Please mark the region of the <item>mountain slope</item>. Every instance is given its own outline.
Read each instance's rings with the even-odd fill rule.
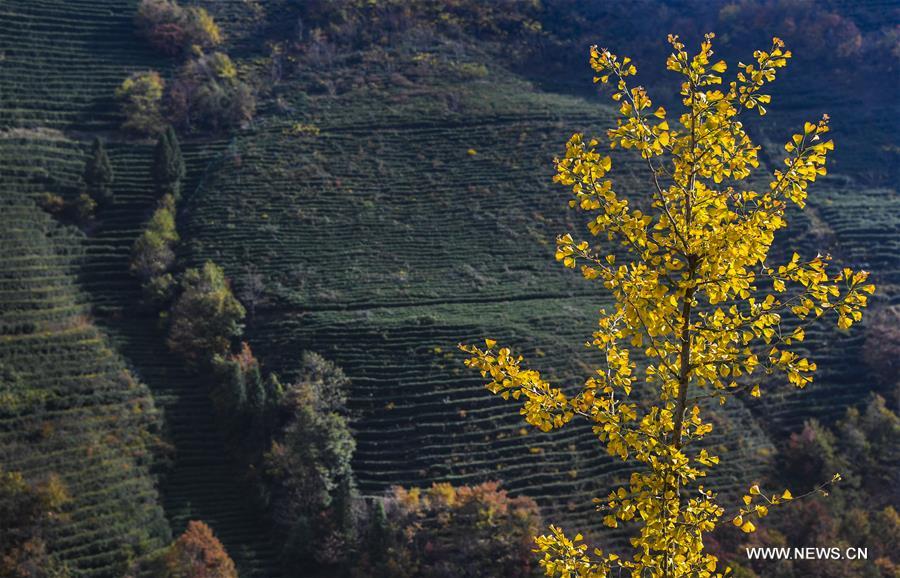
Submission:
[[[248,338],[267,367],[291,376],[304,349],[317,351],[342,366],[352,380],[351,404],[358,449],[354,465],[363,492],[376,495],[392,484],[466,483],[499,478],[510,491],[535,496],[549,520],[585,528],[600,526],[589,499],[602,494],[628,471],[604,454],[588,428],[575,426],[546,437],[524,428],[515,408],[489,396],[479,377],[462,368],[455,344],[491,337],[513,344],[558,382],[574,386],[589,373],[597,355],[581,347],[609,295],[553,263],[554,238],[564,232],[585,236],[582,217],[566,210],[567,193],[551,184],[552,160],[572,132],[580,129],[600,135],[614,123],[614,113],[597,99],[548,93],[507,70],[504,61],[468,39],[445,41],[420,35],[417,46],[338,52],[321,66],[298,67],[271,91],[263,91],[258,119],[232,136],[184,135],[182,141],[189,172],[179,216],[181,265],[215,259],[238,285],[251,270],[263,274],[266,300],[248,324]],[[248,508],[240,473],[229,463],[204,390],[166,350],[155,321],[138,313],[139,286],[127,271],[131,247],[156,201],[149,175],[152,144],[119,136],[112,92],[133,70],[173,68],[135,36],[131,22],[136,0],[8,0],[0,4],[0,54],[0,121],[7,130],[0,141],[2,192],[12,203],[0,215],[11,244],[7,290],[0,295],[6,334],[3,354],[17,384],[44,380],[27,369],[51,359],[60,400],[83,386],[70,384],[82,371],[68,359],[80,357],[90,341],[94,357],[124,358],[164,410],[176,461],[162,484],[162,505],[175,532],[190,518],[207,520],[246,574],[274,576],[275,552],[257,513]],[[846,337],[811,329],[808,345],[821,369],[817,382],[801,393],[773,380],[764,399],[737,401],[716,414],[713,444],[733,449],[712,483],[730,493],[768,469],[774,443],[809,417],[833,418],[873,387],[859,363],[862,332]],[[895,188],[869,188],[848,177],[830,176],[815,184],[807,211],[797,212],[779,244],[807,255],[826,248],[847,264],[871,268],[882,299],[896,300],[900,275],[900,199]],[[57,243],[58,248],[84,246],[76,278],[49,266],[61,258],[14,226],[23,221],[41,223],[35,231],[57,231],[32,205],[41,192],[77,197],[87,144],[94,135],[106,136],[116,176],[114,206],[102,209],[86,240]],[[224,21],[241,71],[265,69],[263,28],[252,28],[248,3],[241,0],[199,1]],[[88,573],[112,576],[123,558],[118,544],[85,521],[59,546]],[[772,104],[777,114],[761,120],[766,151],[775,154],[790,129],[820,114],[795,102],[824,96],[788,91]],[[52,462],[27,451],[17,430],[21,419],[38,428],[26,405],[10,410],[0,447],[22,468],[45,472]],[[638,204],[645,201],[640,162],[615,154],[616,186]],[[93,507],[114,514],[130,508],[116,492],[118,479],[97,478]],[[272,1],[269,18],[286,30],[293,25],[285,4]],[[78,325],[88,302],[115,353],[92,324]],[[54,328],[50,343],[34,337],[37,326]],[[825,102],[850,113],[856,102]],[[853,155],[846,165],[866,165],[867,159]],[[92,337],[71,337],[75,327]]]
[[[162,546],[170,534],[149,469],[154,432],[158,432],[159,418],[147,388],[128,370],[120,355],[110,347],[107,337],[91,322],[88,308],[77,291],[71,265],[80,241],[59,228],[30,199],[5,190],[0,206],[0,222],[5,223],[0,238],[0,281],[3,298],[0,308],[0,398],[0,461],[5,469],[21,471],[28,478],[39,479],[54,472],[60,476],[73,499],[65,509],[66,518],[49,539],[49,549],[71,568],[75,576],[122,576],[130,559]]]

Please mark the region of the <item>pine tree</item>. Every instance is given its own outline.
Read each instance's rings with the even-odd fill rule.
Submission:
[[[267,394],[261,371],[258,364],[248,368],[245,378],[248,409],[254,418],[258,418],[263,415],[267,404]]]
[[[114,180],[114,173],[103,142],[98,136],[92,143],[91,154],[84,165],[83,178],[89,196],[100,205],[108,204],[113,198],[110,186]]]
[[[335,520],[339,529],[348,543],[355,542],[357,535],[357,517],[355,511],[355,504],[359,497],[352,475],[345,475],[339,483],[334,500],[336,518]]]
[[[244,410],[247,402],[247,391],[245,375],[239,363],[233,362],[227,364],[227,375],[220,379],[222,394],[218,396],[229,412],[240,412]]]
[[[372,519],[369,530],[369,554],[372,562],[377,563],[381,561],[385,558],[388,542],[388,533],[390,530],[383,499],[377,498],[375,502],[372,515]]]
[[[170,125],[160,136],[155,147],[152,174],[158,195],[172,194],[177,200],[180,196],[181,186],[186,170],[177,135]]]

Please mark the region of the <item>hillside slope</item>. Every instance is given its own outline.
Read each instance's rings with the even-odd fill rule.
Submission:
[[[190,262],[216,259],[238,283],[251,270],[264,274],[268,303],[249,324],[254,349],[274,368],[289,373],[302,349],[314,349],[339,363],[351,378],[358,448],[355,469],[364,492],[379,493],[392,484],[425,484],[446,479],[461,484],[497,477],[511,490],[536,497],[552,520],[597,528],[590,500],[628,472],[602,452],[587,428],[574,427],[543,437],[524,429],[515,409],[482,391],[480,378],[465,371],[456,353],[456,344],[491,337],[522,349],[538,368],[572,386],[585,377],[594,355],[579,346],[590,336],[597,309],[609,301],[604,293],[553,262],[554,238],[561,233],[585,234],[581,216],[566,210],[567,194],[551,183],[553,157],[576,129],[599,135],[614,123],[612,111],[600,102],[543,92],[503,68],[497,61],[475,50],[450,58],[438,47],[426,57],[390,53],[382,67],[363,54],[351,54],[327,68],[299,76],[281,86],[282,112],[268,114],[238,136],[218,167],[185,202],[184,222]],[[869,377],[847,359],[859,359],[863,332],[842,336],[814,327],[807,345],[821,368],[815,385],[800,392],[775,379],[764,385],[769,395],[717,408],[715,445],[735,450],[711,484],[729,492],[738,480],[757,479],[769,464],[773,440],[802,427],[805,418],[836,418],[873,388]],[[895,190],[867,188],[838,175],[816,182],[807,211],[793,211],[791,227],[780,238],[774,256],[831,250],[839,261],[871,269],[884,297],[895,295],[900,267],[896,255],[900,202]],[[616,187],[640,206],[645,189],[639,159],[614,153]],[[785,115],[759,120],[766,141],[784,138]],[[335,95],[315,87],[339,85],[346,86]],[[809,111],[794,110],[799,124]]]
[[[164,470],[159,490],[168,521],[161,520],[166,532],[181,532],[190,519],[204,520],[225,543],[243,574],[249,576],[276,576],[275,551],[266,538],[267,531],[260,523],[260,516],[247,501],[240,473],[228,459],[223,439],[214,422],[211,403],[197,376],[189,373],[167,349],[154,319],[139,312],[135,307],[140,298],[140,286],[127,270],[133,243],[155,202],[149,175],[152,147],[145,144],[110,144],[110,155],[116,175],[115,203],[101,211],[88,236],[71,236],[68,248],[79,252],[79,259],[68,263],[86,297],[79,302],[82,314],[92,314],[111,339],[114,348],[150,390],[157,406],[163,410],[166,442],[173,446],[172,466]],[[31,130],[15,132],[0,140],[1,173],[4,178],[3,193],[46,221],[50,218],[34,205],[41,193],[50,190],[70,198],[76,193],[87,145],[59,134]],[[222,144],[206,143],[201,148],[185,147],[191,174],[201,174],[220,149]],[[37,277],[30,288],[35,297],[54,289]],[[67,342],[59,342],[59,355],[75,355],[77,351],[67,352]],[[27,157],[31,164],[19,168],[13,159]],[[17,215],[7,212],[2,223],[15,223]],[[67,281],[75,290],[75,277]],[[116,576],[116,571],[99,575]]]
[[[577,99],[542,93],[497,67],[485,76],[462,76],[451,67],[422,71],[408,87],[366,78],[382,90],[361,89],[336,96],[308,97],[296,115],[269,116],[238,136],[219,167],[185,200],[184,225],[191,263],[214,258],[239,284],[249,265],[264,275],[268,302],[249,323],[251,344],[268,365],[289,376],[304,348],[316,351],[340,364],[352,379],[351,404],[358,447],[354,467],[363,491],[377,495],[392,484],[427,485],[438,480],[464,484],[499,478],[508,490],[537,498],[548,518],[585,528],[599,527],[590,500],[628,472],[598,446],[588,427],[575,425],[548,436],[525,428],[515,408],[490,397],[456,355],[456,344],[491,337],[524,349],[526,356],[568,386],[576,386],[597,356],[580,346],[590,335],[596,312],[610,298],[553,262],[554,239],[559,232],[583,230],[579,215],[567,211],[565,193],[551,184],[552,160],[571,130],[597,130],[613,121],[609,109]],[[719,412],[714,443],[735,449],[732,465],[711,483],[729,492],[736,480],[760,475],[773,448],[764,431],[754,425],[750,411],[738,402]],[[637,160],[617,154],[622,186],[639,189]],[[316,127],[317,134],[293,134],[297,121]],[[455,111],[434,103],[450,93]]]
[[[264,364],[290,378],[303,350],[315,350],[343,367],[352,382],[350,402],[358,447],[354,467],[363,493],[377,495],[393,484],[467,483],[499,478],[508,490],[537,498],[548,520],[589,529],[600,525],[589,500],[629,473],[604,453],[587,427],[575,427],[547,436],[525,428],[515,408],[491,397],[460,361],[455,345],[491,337],[513,344],[558,382],[574,385],[588,374],[597,357],[583,346],[608,295],[552,262],[556,234],[585,234],[581,216],[566,210],[567,193],[551,183],[553,157],[576,129],[602,134],[615,120],[602,101],[546,92],[507,70],[503,61],[472,44],[436,42],[417,53],[350,52],[317,69],[302,69],[262,96],[258,119],[232,136],[184,135],[182,143],[189,170],[179,217],[181,266],[214,259],[239,286],[250,271],[263,274],[266,300],[248,322],[248,338]],[[126,464],[137,491],[122,492],[125,476],[112,468],[85,488],[84,520],[65,527],[57,548],[86,575],[114,576],[124,556],[114,516],[129,516],[137,496],[148,535],[133,534],[124,541],[159,545],[169,531],[155,504],[162,503],[171,529],[179,532],[188,519],[206,520],[247,575],[274,576],[275,552],[213,425],[211,403],[197,381],[166,351],[156,321],[137,312],[139,285],[128,273],[129,252],[155,202],[149,172],[152,144],[118,135],[112,90],[130,72],[150,68],[166,71],[174,65],[154,54],[134,34],[131,22],[136,0],[6,0],[0,4],[0,53],[4,58],[0,74],[0,173],[3,177],[4,287],[0,300],[5,326],[0,360],[21,383],[53,383],[48,390],[66,404],[79,404],[85,374],[100,381],[90,395],[110,402],[111,411],[148,403],[143,384],[127,394],[111,376],[127,362],[162,407],[176,458],[157,499],[146,471],[113,443],[109,462],[62,460],[75,480],[77,469]],[[813,416],[825,419],[839,415],[873,386],[859,362],[862,331],[844,337],[811,329],[808,345],[821,370],[816,384],[799,393],[774,380],[764,400],[738,400],[716,413],[712,444],[734,450],[711,484],[729,492],[768,469],[775,442]],[[796,212],[783,240],[805,255],[828,249],[845,263],[872,269],[881,300],[897,300],[900,281],[900,199],[895,188],[868,188],[840,174],[816,182],[806,212]],[[94,135],[106,136],[115,173],[115,205],[101,211],[87,238],[46,245],[52,226],[32,203],[41,192],[77,197],[87,144]],[[20,468],[41,473],[56,464],[22,445],[43,424],[21,403],[5,410],[0,452]],[[262,38],[254,38],[243,0],[198,1],[238,32],[229,38],[242,71],[260,66]],[[808,110],[788,105],[785,112],[762,121],[768,151],[810,116]],[[647,185],[633,157],[615,155],[616,185],[638,204]],[[57,248],[84,247],[74,275],[57,268]],[[137,436],[150,424],[136,418],[117,423],[123,437]],[[88,304],[100,328],[83,320]],[[103,371],[86,371],[104,359]],[[54,373],[31,375],[34,367]]]
[[[65,508],[66,517],[49,539],[49,550],[67,564],[76,576],[122,576],[130,560],[164,545],[170,534],[149,469],[151,446],[161,424],[148,390],[126,367],[121,356],[112,349],[105,334],[91,322],[89,311],[75,284],[72,258],[78,254],[79,240],[56,225],[27,198],[4,188],[0,208],[0,255],[0,285],[3,298],[0,309],[0,462],[6,470],[19,471],[34,480],[53,473],[60,476],[73,499]]]

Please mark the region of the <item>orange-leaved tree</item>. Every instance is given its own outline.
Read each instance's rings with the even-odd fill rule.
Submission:
[[[638,464],[627,485],[596,501],[607,527],[635,521],[639,526],[630,557],[588,549],[580,534],[570,539],[557,526],[535,540],[547,576],[598,577],[625,571],[636,577],[709,577],[728,573],[703,547],[703,535],[728,522],[750,533],[771,506],[794,498],[788,490],[767,495],[754,484],[731,515],[700,480],[720,461],[700,442],[713,428],[700,411],[704,398],[724,402],[740,391],[757,398],[776,372],[786,374],[787,381],[800,389],[810,383],[817,367],[799,351],[808,325],[829,316],[844,330],[860,319],[873,285],[866,283],[867,272],[829,268],[830,257],[818,255],[807,261],[797,254],[778,265],[768,256],[776,232],[786,226],[785,211],[790,204],[804,207],[808,185],[825,172],[825,160],[834,143],[823,138],[828,131],[828,118],[809,123],[784,146],[787,155],[765,188],[755,192],[744,181],[758,165],[758,148],[747,135],[740,118],[749,111],[764,114],[771,98],[762,92],[792,55],[776,37],[768,50],[755,51],[751,64],[739,64],[735,79],[723,86],[724,61],[713,62],[712,34],[707,35],[696,55],[689,55],[676,36],[668,37],[673,49],[666,66],[681,77],[680,98],[684,108],[676,117],[652,103],[645,89],[628,82],[637,71],[632,61],[593,46],[589,60],[599,83],[610,84],[622,118],[608,132],[609,146],[636,150],[646,168],[650,184],[645,212],[634,208],[606,177],[613,163],[597,149],[598,141],[574,134],[556,165],[555,181],[570,188],[575,198],[568,203],[589,215],[588,229],[600,242],[595,246],[566,234],[557,239],[556,258],[569,268],[579,267],[585,279],[602,284],[616,299],[612,310],[602,310],[592,345],[605,353],[605,363],[573,395],[547,382],[508,349],[486,339],[486,349],[462,344],[469,366],[481,370],[490,392],[522,402],[521,413],[527,422],[544,431],[562,427],[577,416],[588,420],[609,454]],[[636,350],[648,359],[640,368],[631,358]],[[632,389],[643,383],[641,404],[632,397]],[[782,323],[792,315],[797,322]]]
[[[169,548],[164,557],[166,571],[165,575],[172,578],[238,578],[234,563],[219,540],[213,533],[210,527],[202,521],[190,521],[185,531]]]

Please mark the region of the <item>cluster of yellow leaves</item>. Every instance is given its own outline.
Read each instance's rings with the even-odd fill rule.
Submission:
[[[489,339],[485,349],[464,345],[468,364],[490,379],[488,390],[523,402],[520,411],[527,422],[545,431],[561,427],[578,415],[588,420],[609,454],[644,464],[628,484],[595,501],[608,527],[634,521],[641,523],[631,559],[590,556],[579,535],[571,541],[557,528],[536,540],[548,576],[605,576],[614,566],[641,577],[722,576],[715,557],[704,552],[702,535],[713,530],[725,513],[713,493],[697,483],[720,460],[696,443],[713,429],[701,416],[701,400],[712,397],[722,403],[740,391],[758,398],[774,373],[783,373],[790,384],[804,388],[817,368],[798,348],[810,323],[831,314],[843,330],[859,320],[873,288],[863,271],[828,272],[830,257],[819,255],[804,262],[796,253],[785,265],[770,264],[769,252],[776,232],[786,226],[785,212],[790,202],[803,208],[809,184],[825,173],[826,156],[834,144],[822,138],[828,131],[828,118],[808,124],[785,145],[785,169],[774,170],[769,187],[758,192],[740,184],[759,166],[758,150],[745,131],[739,115],[755,107],[763,115],[772,97],[761,92],[792,55],[776,37],[768,51],[755,51],[752,64],[740,64],[736,79],[720,90],[727,64],[714,60],[710,33],[692,57],[675,35],[668,38],[673,48],[666,67],[683,77],[680,94],[685,111],[671,122],[664,107],[655,107],[644,89],[627,81],[638,72],[631,60],[593,46],[589,58],[598,83],[610,84],[622,118],[607,133],[609,146],[637,150],[652,180],[647,212],[632,208],[608,177],[613,159],[597,150],[600,141],[576,134],[568,141],[554,180],[572,191],[571,207],[589,215],[588,230],[598,241],[598,247],[567,234],[557,238],[556,258],[567,268],[579,269],[586,280],[600,282],[616,299],[612,311],[602,310],[590,345],[604,352],[606,361],[572,396],[546,382],[536,370],[523,368],[522,359]],[[756,529],[749,517],[764,517],[769,507],[791,498],[789,492],[753,503],[759,488],[748,495],[735,521],[746,532]],[[641,407],[631,399],[632,388],[641,380],[654,397]],[[640,375],[629,351],[641,352],[649,361]],[[798,320],[787,329],[782,322],[789,314]]]
[[[536,549],[542,556],[540,563],[547,576],[576,577],[599,577],[606,576],[610,567],[609,563],[616,560],[617,556],[611,554],[606,561],[595,561],[587,554],[588,546],[584,544],[582,535],[578,534],[571,539],[567,538],[561,529],[552,525],[549,528],[551,535],[539,536],[535,538]],[[595,549],[593,553],[597,556],[602,556],[602,551]]]
[[[223,42],[223,36],[221,30],[213,18],[204,8],[196,7],[188,7],[189,20],[196,29],[196,33],[197,39],[202,46],[217,46]]]
[[[749,493],[742,497],[742,501],[743,505],[740,509],[738,514],[732,519],[732,523],[746,533],[754,532],[756,528],[750,518],[754,516],[759,519],[768,515],[768,505],[777,505],[780,503],[794,498],[789,490],[785,490],[781,496],[773,495],[770,498],[761,493],[759,486],[755,484],[749,488]]]
[[[465,362],[470,366],[481,370],[483,376],[492,378],[487,385],[488,390],[506,400],[511,397],[515,400],[523,399],[523,406],[520,412],[528,423],[546,432],[560,427],[571,420],[573,413],[568,409],[569,400],[560,389],[552,387],[542,379],[537,371],[520,368],[521,356],[514,358],[508,348],[502,348],[495,354],[492,349],[496,342],[492,340],[486,340],[487,350],[481,350],[473,346],[462,346],[463,350],[474,356]]]

